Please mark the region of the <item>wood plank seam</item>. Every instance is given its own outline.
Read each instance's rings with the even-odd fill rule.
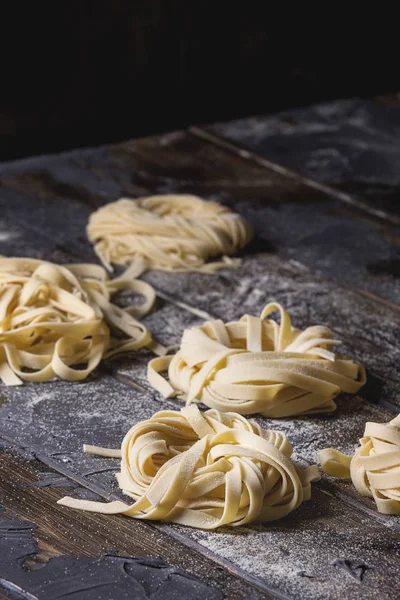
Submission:
[[[160,531],[195,551],[197,553],[204,556],[240,579],[247,582],[252,586],[278,600],[289,600],[288,597],[273,589],[264,581],[259,579],[243,570],[226,559],[213,553],[213,552],[163,523],[140,521],[140,525],[156,531]],[[93,492],[102,498],[107,501],[116,500],[121,500],[117,494],[108,492],[102,486],[95,484],[72,472],[47,456],[41,453],[41,450],[33,445],[23,447],[8,436],[0,434],[0,442],[4,441],[18,453],[22,450],[26,450],[30,453],[32,453],[32,457],[44,465],[54,470],[80,486]]]
[[[215,316],[205,311],[200,310],[179,299],[159,291],[155,288],[156,294],[168,302],[190,313],[207,320],[216,318]],[[75,255],[77,261],[90,260],[89,251],[86,253],[82,247],[76,247],[74,243],[69,246],[60,246],[66,253]],[[127,385],[143,391],[144,388],[135,380],[124,376],[120,376],[112,370],[111,376],[123,384]],[[380,520],[374,511],[369,512],[367,508],[360,502],[358,505],[359,509],[365,514],[367,510],[370,517]],[[335,285],[341,285],[346,288],[353,289],[359,293],[364,293],[358,288],[354,288],[349,284],[335,281]],[[388,401],[384,406],[394,413],[398,413],[398,408],[394,406]],[[26,221],[25,226],[39,234],[44,235],[43,231],[38,231]],[[374,295],[367,292],[366,295],[374,301],[381,301],[380,297]],[[343,494],[334,496],[339,500],[346,502],[347,494]],[[45,232],[45,236],[52,242],[56,242],[55,238]],[[179,401],[173,401],[178,411],[182,405]],[[349,495],[349,503],[353,506],[356,501]],[[327,281],[322,278],[317,277],[313,275],[315,279],[322,282]],[[389,301],[382,299],[385,305],[390,305]],[[293,263],[283,258],[284,263]],[[56,468],[55,464],[49,464],[52,468]],[[395,305],[396,310],[400,309]],[[363,398],[364,401],[369,402],[369,401]],[[327,283],[333,284],[328,281]]]
[[[178,300],[170,297],[170,296],[164,293],[157,292],[159,296],[163,297],[168,301],[183,309],[188,311],[197,316],[201,316],[201,318],[212,318],[212,315],[209,314],[204,311],[200,311],[196,308],[192,307],[185,302],[181,302],[178,298]],[[45,234],[47,238],[54,242],[55,240],[51,235],[50,237],[47,233]],[[126,379],[124,383],[128,385],[132,385],[132,381],[130,384]],[[41,229],[40,234],[40,235],[44,235],[44,233]],[[79,249],[79,254],[81,254],[83,249]],[[287,261],[285,262],[290,262],[292,264],[293,261]],[[114,374],[113,377],[117,378]],[[388,301],[385,301],[386,305]],[[33,230],[36,228],[32,228]],[[187,542],[185,539],[185,543]],[[397,305],[396,308],[398,308]]]
[[[373,216],[395,225],[400,225],[400,218],[393,214],[370,206],[357,197],[324,184],[302,175],[286,167],[273,162],[261,156],[260,155],[226,139],[197,126],[191,126],[188,130],[189,133],[220,148],[222,148],[238,156],[245,160],[250,161],[264,168],[271,170],[297,182],[324,193]]]
[[[202,128],[195,126],[191,126],[188,130],[189,133],[221,149],[223,149],[257,165],[276,172],[285,177],[306,185],[340,200],[344,201],[369,214],[389,222],[391,224],[400,225],[400,220],[397,216],[374,209],[360,200],[350,195],[305,177],[293,171],[288,168],[272,162],[254,152],[243,148],[236,143],[233,143]],[[335,284],[345,287],[365,296],[378,303],[383,304],[397,311],[400,311],[400,304],[395,303],[369,291],[342,281],[335,280]],[[298,268],[312,273],[313,277],[319,281],[324,282],[333,283],[331,281],[317,276],[311,272],[309,268],[297,260],[283,258],[288,264],[292,264]]]
[[[307,185],[314,183],[319,186],[318,190],[331,195],[336,198],[338,193],[335,189],[324,186],[310,179],[305,178],[298,174],[288,169],[261,157],[255,153],[242,149],[237,145],[198,127],[191,127],[188,131],[194,136],[219,148],[227,151],[256,164],[260,161],[263,161],[262,167],[271,170],[272,166],[276,167],[274,170],[287,178],[294,178],[297,182],[301,182]],[[384,298],[375,293],[363,289],[345,282],[335,280],[336,284],[356,292],[397,311],[400,311],[400,305]],[[156,290],[159,297],[164,299],[175,305],[180,307],[205,320],[212,318],[210,314],[202,310],[192,306],[181,300],[174,298],[162,291]],[[301,271],[306,271],[312,273],[309,268],[297,260],[291,259],[280,255],[283,261],[291,265]],[[26,227],[53,242],[57,243],[56,239],[43,230],[38,231],[28,220],[24,223]],[[313,275],[317,281],[332,283],[332,281]],[[69,156],[74,155],[74,152],[67,152],[51,158]],[[82,251],[80,247],[77,256],[77,260],[83,260]],[[16,171],[19,164],[25,161],[16,161],[13,165]],[[88,253],[87,261],[91,262],[92,258]],[[369,212],[370,207],[365,206],[366,212]],[[47,157],[38,157],[36,160],[39,162],[41,158]],[[89,208],[93,208],[92,204],[88,204]],[[66,251],[72,252],[72,247]],[[35,158],[31,162],[35,164]],[[5,169],[5,173],[9,172]],[[59,246],[61,250],[63,246]]]
[[[149,529],[145,523],[135,520],[125,519],[118,521],[116,517],[112,517],[115,527],[110,531],[110,517],[101,518],[93,513],[83,513],[74,510],[69,516],[55,501],[64,494],[65,481],[47,487],[39,486],[36,494],[34,483],[45,471],[35,457],[20,456],[8,448],[3,448],[0,470],[4,483],[4,506],[7,517],[33,521],[43,530],[38,536],[41,542],[40,549],[49,551],[48,558],[55,554],[62,555],[85,557],[111,556],[131,557],[140,556],[160,556],[175,568],[181,568],[213,587],[223,590],[228,598],[235,600],[239,591],[240,598],[247,598],[249,582],[219,565],[199,554],[196,549],[190,553],[180,542],[170,547],[170,536],[164,531],[161,536],[153,529],[155,534],[141,536],[141,529]],[[255,598],[276,598],[275,594],[268,594],[256,584],[252,590]],[[72,539],[68,537],[68,531],[64,530],[67,522],[75,527],[83,526]],[[18,487],[15,482],[15,474],[9,464],[15,465],[22,485]],[[61,542],[58,534],[59,526],[61,535],[67,534]],[[183,551],[187,553],[182,562],[179,554]],[[108,525],[100,528],[102,520]],[[118,547],[118,537],[121,541],[121,548]],[[37,519],[39,511],[41,518]]]

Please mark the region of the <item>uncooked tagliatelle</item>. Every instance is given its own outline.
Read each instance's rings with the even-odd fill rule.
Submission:
[[[90,264],[59,265],[44,261],[26,258],[10,258],[0,257],[0,379],[7,385],[19,385],[24,380],[34,382],[45,382],[56,376],[69,381],[84,380],[96,367],[102,358],[110,357],[115,354],[150,345],[159,355],[165,350],[153,342],[147,328],[137,320],[151,309],[155,296],[153,288],[145,282],[135,280],[135,270],[128,271],[120,277],[110,280],[105,270],[101,266]],[[146,301],[142,306],[122,309],[111,303],[110,299],[113,294],[122,290],[131,290],[144,296]],[[125,336],[118,339],[111,336],[108,324]]]
[[[223,525],[238,526],[253,522],[273,521],[284,517],[311,496],[311,482],[320,478],[316,464],[301,471],[291,460],[292,448],[284,433],[276,431],[267,431],[236,413],[221,413],[213,409],[202,414],[195,405],[176,411],[163,411],[136,425],[125,435],[120,452],[86,445],[85,451],[106,456],[122,456],[121,471],[116,477],[123,492],[137,501],[130,506],[120,501],[102,503],[65,497],[57,502],[69,507],[108,514],[120,513],[140,519],[163,520],[204,529],[214,529]]]
[[[351,479],[356,489],[361,495],[373,498],[380,513],[396,515],[400,515],[400,414],[392,420],[385,424],[367,422],[364,433],[364,437],[360,439],[360,446],[352,457],[330,448],[322,450],[319,455],[322,468],[326,473],[335,477]]]
[[[245,314],[240,320],[224,324],[221,320],[214,320],[184,331],[179,351],[172,357],[157,357],[148,364],[148,379],[153,386],[167,398],[180,394],[187,404],[199,402],[222,411],[234,411],[241,414],[259,413],[269,417],[281,417],[334,411],[336,406],[333,398],[341,392],[356,393],[366,381],[365,372],[362,366],[346,358],[334,354],[330,349],[341,342],[334,339],[332,331],[324,326],[314,326],[301,331],[292,326],[290,317],[280,304],[270,303],[263,309],[260,318]],[[281,324],[267,317],[277,309],[280,313]],[[160,373],[168,369],[169,383]]]
[[[94,244],[94,250],[107,269],[112,270],[112,264],[123,265],[137,264],[142,269],[156,269],[170,271],[213,273],[222,267],[237,267],[241,260],[228,258],[250,240],[252,236],[251,228],[243,218],[232,212],[226,207],[212,201],[205,201],[194,195],[158,195],[135,200],[124,198],[104,206],[91,214],[87,228],[88,239]],[[222,255],[222,260],[206,263],[207,259]]]

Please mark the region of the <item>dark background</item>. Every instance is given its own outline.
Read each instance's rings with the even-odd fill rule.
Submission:
[[[80,146],[94,145],[181,128],[193,123],[199,124],[271,112],[324,100],[356,96],[366,96],[400,91],[400,84],[397,65],[392,62],[397,55],[397,36],[372,34],[363,26],[343,28],[331,24],[325,16],[319,26],[309,20],[304,23],[288,13],[284,21],[266,17],[241,3],[235,11],[232,3],[148,0],[113,0],[92,2],[14,2],[9,10],[1,10],[0,27],[2,47],[0,69],[0,160],[58,151]]]

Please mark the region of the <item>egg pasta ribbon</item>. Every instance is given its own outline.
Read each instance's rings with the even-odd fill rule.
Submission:
[[[155,292],[149,284],[135,279],[135,269],[128,270],[121,276],[111,280],[103,267],[92,264],[59,265],[37,259],[0,257],[0,379],[7,385],[20,385],[23,380],[34,382],[45,382],[56,376],[69,381],[79,381],[85,379],[96,367],[103,358],[147,346],[159,354],[165,352],[164,348],[153,341],[147,328],[138,319],[150,311],[155,299]],[[128,289],[145,297],[145,303],[138,307],[120,308],[111,302],[112,294]],[[110,330],[118,332],[119,338],[113,335]]]
[[[172,194],[151,196],[137,199],[122,198],[106,205],[91,214],[87,228],[88,239],[94,244],[94,249],[100,260],[108,270],[112,270],[112,264],[123,265],[139,264],[141,270],[152,269],[189,272],[214,273],[222,267],[238,267],[241,260],[229,258],[252,238],[252,231],[249,225],[243,218],[226,207],[212,201],[205,201],[197,196]],[[205,262],[217,256],[223,256],[219,261]]]
[[[199,402],[222,411],[233,411],[244,415],[258,413],[268,417],[282,417],[334,411],[337,406],[333,399],[342,392],[355,394],[366,381],[365,370],[360,364],[332,352],[333,348],[342,342],[335,339],[331,329],[321,325],[309,327],[303,331],[293,327],[289,313],[279,303],[266,304],[259,318],[245,314],[240,320],[226,323],[220,320],[209,321],[184,331],[179,350],[173,357],[168,356],[155,358],[148,364],[148,380],[165,397],[179,396],[189,404]],[[268,317],[273,311],[280,311],[280,324]],[[160,374],[168,369],[169,382]]]
[[[169,521],[203,529],[214,529],[220,526],[238,526],[253,522],[265,522],[280,519],[297,508],[311,496],[311,482],[320,478],[316,464],[301,471],[291,460],[292,448],[284,433],[265,429],[236,413],[222,413],[214,409],[203,413],[193,404],[178,411],[161,411],[131,428],[124,438],[120,452],[91,446],[85,447],[86,451],[106,456],[121,456],[121,469],[117,476],[119,487],[136,502],[129,504],[119,501],[103,503],[64,497],[58,503],[69,507],[107,514],[122,514],[140,519]]]
[[[367,422],[365,428],[364,435],[360,440],[360,445],[353,456],[343,454],[337,450],[330,448],[322,450],[319,454],[321,465],[324,472],[335,477],[351,479],[356,489],[361,495],[373,498],[380,513],[395,515],[400,515],[400,414],[388,423]]]

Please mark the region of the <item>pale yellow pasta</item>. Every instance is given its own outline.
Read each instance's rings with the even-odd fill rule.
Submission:
[[[153,386],[166,397],[180,396],[188,405],[194,402],[202,402],[209,407],[224,411],[234,411],[241,414],[259,413],[269,417],[282,417],[334,411],[336,407],[334,399],[341,392],[356,393],[366,381],[364,368],[356,362],[334,354],[330,349],[341,342],[334,339],[332,331],[324,326],[314,326],[301,331],[292,327],[290,315],[278,304],[272,303],[263,308],[260,318],[245,314],[240,320],[224,324],[221,320],[211,321],[184,331],[179,351],[173,356],[155,358],[148,364],[148,379]],[[280,313],[280,324],[267,317],[277,309]],[[169,382],[162,376],[160,372],[168,370]]]
[[[103,503],[64,497],[58,503],[69,507],[108,514],[120,513],[140,519],[163,520],[204,529],[214,529],[223,525],[238,526],[253,522],[265,522],[281,519],[311,497],[311,482],[320,478],[316,464],[301,471],[291,460],[292,448],[284,433],[276,431],[267,431],[236,413],[221,413],[213,409],[202,414],[195,405],[176,411],[163,411],[136,425],[126,434],[121,447],[121,471],[117,475],[119,485],[125,493],[137,502],[129,505],[119,501]],[[109,449],[96,449],[100,454],[108,456]]]
[[[327,474],[341,478],[351,478],[356,489],[361,495],[373,498],[380,513],[396,515],[400,515],[400,415],[385,424],[367,422],[364,433],[364,437],[360,439],[360,446],[355,452],[353,457],[345,455],[338,451],[330,448],[322,450],[319,455],[322,468]]]
[[[238,267],[240,260],[228,258],[246,244],[252,237],[251,228],[243,218],[218,203],[204,200],[194,195],[160,195],[136,199],[123,198],[100,208],[90,216],[87,231],[88,238],[94,245],[95,252],[107,269],[112,270],[112,264],[123,265],[138,264],[142,271],[148,268],[170,271],[213,273],[218,269],[225,267]],[[207,263],[207,259],[222,255],[222,260]]]
[[[155,296],[153,288],[145,282],[135,280],[133,270],[111,281],[103,267],[91,264],[58,265],[44,261],[26,258],[10,258],[0,257],[0,379],[7,385],[19,385],[24,380],[34,382],[45,382],[56,376],[69,381],[83,380],[94,370],[101,360],[115,354],[149,346],[161,355],[163,348],[152,341],[151,336],[145,325],[137,320],[151,309]],[[145,302],[142,306],[121,309],[111,302],[111,296],[121,290],[131,290],[145,296]],[[121,333],[121,338],[112,337],[109,326]]]

